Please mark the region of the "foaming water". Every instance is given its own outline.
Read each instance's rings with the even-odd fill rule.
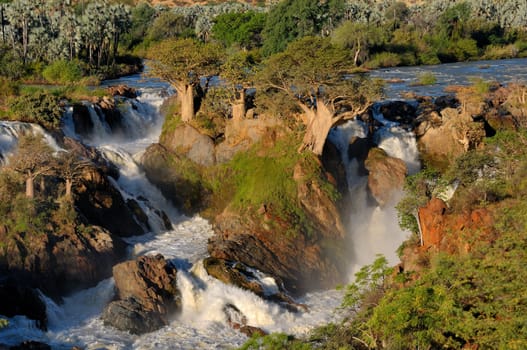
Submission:
[[[0,121],[0,165],[5,164],[9,156],[16,146],[19,138],[25,135],[41,135],[49,146],[56,152],[61,150],[52,136],[45,132],[43,128],[36,124],[14,121]]]
[[[37,329],[32,322],[24,318],[11,319],[9,328],[0,331],[0,342],[12,345],[31,339],[51,344],[54,349],[70,349],[73,345],[88,349],[230,349],[244,343],[247,337],[229,326],[229,319],[244,320],[247,325],[260,328],[268,332],[283,332],[300,336],[319,325],[341,320],[338,308],[342,299],[342,292],[334,290],[309,293],[295,301],[306,305],[308,312],[292,312],[275,303],[269,302],[251,293],[208,276],[202,262],[207,255],[207,241],[213,234],[211,225],[201,217],[184,217],[177,212],[158,189],[147,180],[136,160],[147,146],[158,140],[163,121],[159,114],[159,108],[166,94],[166,89],[157,86],[142,89],[137,99],[122,99],[118,104],[124,119],[124,132],[115,135],[94,106],[87,104],[95,131],[85,139],[75,133],[71,107],[66,113],[63,124],[65,134],[97,147],[103,156],[119,168],[119,178],[110,180],[126,199],[134,199],[149,217],[149,232],[144,235],[126,238],[131,256],[162,254],[178,268],[177,281],[182,297],[182,310],[173,316],[168,325],[157,331],[139,336],[105,327],[100,317],[104,308],[113,297],[114,284],[112,279],[102,281],[96,286],[65,298],[63,303],[58,305],[46,297],[50,331],[44,332]],[[350,273],[372,260],[376,253],[384,253],[392,263],[396,262],[395,250],[405,234],[397,230],[397,219],[392,205],[381,208],[370,205],[366,184],[367,178],[359,175],[359,165],[356,159],[349,159],[347,150],[351,137],[367,137],[367,126],[359,121],[352,121],[332,131],[330,137],[340,150],[348,172],[348,182],[352,192],[353,206],[350,210],[352,226],[350,233],[351,258]],[[410,165],[413,152],[407,152],[412,141],[405,140],[403,132],[398,133],[395,124],[385,130],[386,136],[377,135],[380,144],[390,155],[402,157]],[[269,295],[275,293],[278,287],[273,278],[254,269],[253,273]],[[173,229],[166,229],[159,211],[165,212],[173,225]]]
[[[394,194],[390,202],[381,207],[376,204],[370,197],[367,185],[368,177],[360,174],[359,160],[352,155],[347,155],[350,142],[354,137],[364,138],[368,137],[368,129],[362,121],[352,120],[340,127],[333,129],[329,136],[331,141],[337,146],[341,154],[346,170],[351,199],[351,207],[349,211],[348,245],[351,258],[348,272],[349,280],[353,281],[355,273],[364,265],[372,263],[378,253],[385,256],[390,264],[396,264],[400,261],[396,251],[399,246],[408,236],[408,232],[402,231],[399,227],[395,204],[400,200],[402,193]],[[373,141],[379,147],[385,150],[389,156],[402,159],[406,163],[409,173],[416,173],[420,167],[414,133],[406,131],[395,123],[386,120],[380,112],[378,106],[374,107],[374,118],[383,125],[373,134]]]

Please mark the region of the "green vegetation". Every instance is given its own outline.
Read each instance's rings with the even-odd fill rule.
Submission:
[[[19,120],[27,122],[37,123],[48,129],[58,129],[63,112],[59,102],[60,99],[56,96],[47,92],[39,91],[35,93],[24,94],[14,98],[11,102],[11,118],[15,120]]]
[[[417,83],[416,81],[415,85],[431,85],[436,84],[437,80],[436,76],[431,72],[424,72],[420,74],[419,74],[417,78]]]
[[[9,326],[9,321],[7,319],[1,318],[0,319],[0,329],[5,328]]]
[[[277,143],[272,149],[266,151],[264,157],[257,154],[262,152],[256,148],[249,152],[238,154],[228,165],[232,172],[235,189],[232,204],[238,209],[249,209],[248,213],[264,205],[274,214],[284,221],[289,223],[296,228],[295,232],[303,228],[305,232],[310,227],[302,227],[307,225],[306,217],[298,202],[297,195],[297,184],[293,177],[293,171],[296,164],[300,161],[302,156],[296,152],[294,139]]]
[[[60,60],[54,62],[46,67],[42,72],[43,77],[50,83],[57,84],[66,85],[75,83],[79,81],[83,75],[79,62],[73,61]]]
[[[299,350],[310,350],[311,346],[296,340],[294,337],[285,334],[279,333],[274,333],[263,337],[258,335],[254,336],[241,347],[240,350],[278,350],[282,349]]]
[[[462,254],[442,253],[429,253],[417,271],[407,271],[396,276],[379,260],[361,270],[354,284],[347,286],[343,307],[355,310],[351,323],[318,329],[317,339],[325,338],[323,348],[337,348],[330,345],[338,342],[337,335],[359,340],[350,349],[386,348],[391,349],[428,348],[448,348],[457,349],[469,346],[488,349],[508,348],[521,349],[527,347],[527,328],[524,321],[527,297],[521,282],[527,277],[524,266],[527,261],[527,227],[526,184],[527,160],[522,151],[527,141],[525,130],[499,132],[493,137],[486,140],[486,146],[482,149],[471,151],[460,157],[442,173],[428,169],[407,179],[407,197],[398,205],[402,226],[416,231],[415,222],[404,218],[414,213],[434,195],[438,195],[446,185],[454,180],[458,182],[458,188],[450,202],[450,212],[457,213],[477,208],[486,208],[495,220],[492,226],[463,230],[463,239],[470,244],[470,249]],[[457,232],[446,233],[454,240]]]

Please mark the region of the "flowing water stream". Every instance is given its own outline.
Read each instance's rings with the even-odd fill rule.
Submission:
[[[48,343],[55,349],[68,349],[76,345],[88,349],[228,349],[242,344],[247,337],[227,326],[224,308],[226,304],[235,305],[247,318],[247,324],[272,332],[277,331],[301,335],[318,325],[340,319],[337,309],[342,297],[341,291],[331,290],[307,294],[297,301],[308,305],[309,312],[292,313],[249,292],[222,283],[208,276],[200,261],[207,256],[206,246],[208,238],[213,234],[210,224],[200,217],[184,217],[165,199],[160,191],[148,182],[137,162],[145,148],[158,140],[163,121],[159,113],[159,107],[171,91],[165,83],[138,75],[106,83],[110,85],[123,83],[139,89],[140,95],[137,99],[123,99],[119,105],[125,119],[124,132],[117,135],[111,133],[93,106],[88,105],[96,132],[81,141],[97,147],[106,158],[118,166],[121,177],[113,182],[125,198],[135,198],[149,216],[151,231],[145,235],[127,238],[130,247],[130,256],[160,253],[175,263],[178,269],[178,285],[182,294],[182,310],[169,325],[155,332],[139,336],[132,335],[104,326],[99,316],[113,296],[113,279],[100,282],[97,286],[64,298],[64,303],[58,305],[46,298],[49,322],[49,332],[39,331],[32,322],[23,317],[11,318],[9,327],[0,330],[0,343],[15,344],[30,339]],[[348,231],[350,243],[350,279],[361,266],[372,262],[376,254],[383,253],[394,265],[398,260],[395,251],[408,234],[398,228],[394,202],[382,208],[372,204],[367,195],[367,177],[359,175],[357,160],[347,157],[347,146],[351,137],[367,137],[367,128],[359,121],[351,121],[331,132],[330,139],[338,146],[347,169],[348,181],[354,205],[349,209],[351,226]],[[376,108],[375,118],[383,125],[374,136],[375,142],[391,156],[404,159],[411,174],[419,169],[418,154],[413,134],[384,119]],[[6,156],[16,143],[17,136],[25,129],[44,134],[42,129],[22,123],[0,122],[0,154]],[[64,117],[64,134],[81,140],[74,130],[70,110]],[[173,230],[165,230],[158,213],[162,209],[173,223]],[[268,288],[276,288],[273,279],[262,274],[260,278]],[[55,141],[47,137],[50,144]]]

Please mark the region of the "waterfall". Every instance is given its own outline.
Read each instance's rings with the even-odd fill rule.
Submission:
[[[125,239],[130,246],[130,257],[160,253],[175,264],[178,270],[177,281],[182,297],[182,310],[171,318],[169,325],[152,333],[136,336],[104,326],[99,316],[106,305],[113,297],[113,279],[100,282],[97,286],[64,298],[63,304],[57,304],[44,296],[48,311],[49,329],[46,333],[36,329],[33,323],[22,317],[10,320],[10,327],[0,332],[0,343],[16,344],[24,340],[31,339],[51,344],[54,349],[69,349],[74,345],[87,349],[224,349],[241,345],[247,337],[229,326],[228,320],[241,321],[269,332],[284,332],[301,336],[318,325],[341,319],[338,308],[342,296],[342,291],[331,290],[309,293],[297,301],[306,305],[310,311],[296,313],[289,311],[275,303],[267,301],[248,291],[224,283],[207,275],[202,263],[207,254],[207,241],[213,234],[211,225],[201,217],[182,217],[159,190],[148,181],[136,161],[143,150],[159,138],[163,121],[159,114],[159,109],[167,90],[158,86],[141,90],[138,99],[119,98],[117,104],[123,118],[120,132],[115,134],[96,107],[86,103],[94,127],[91,134],[84,138],[75,132],[71,107],[67,108],[63,121],[63,130],[66,135],[96,147],[105,158],[119,168],[119,178],[110,180],[125,199],[134,199],[149,217],[150,233]],[[366,138],[367,126],[358,120],[349,123],[331,131],[330,137],[339,149],[348,172],[348,183],[354,198],[350,216],[354,227],[350,230],[353,264],[352,271],[371,261],[377,252],[384,252],[393,262],[393,252],[402,239],[400,232],[396,232],[396,218],[392,207],[380,209],[369,205],[365,176],[360,176],[358,160],[348,158],[348,144],[351,137]],[[405,157],[412,139],[392,125],[383,134],[379,133],[375,136],[382,147],[391,155]],[[252,269],[253,274],[269,295],[275,293],[278,288],[274,278]],[[11,149],[20,133],[1,131],[1,135],[13,135],[0,138],[0,151]],[[160,210],[167,214],[173,225],[171,230],[166,229],[160,216]],[[21,123],[19,127],[31,130],[36,127]],[[376,227],[381,221],[386,223],[384,228]],[[386,251],[378,250],[381,241]],[[407,153],[409,163],[412,152]]]
[[[353,276],[362,266],[372,263],[377,254],[382,254],[387,258],[390,264],[395,264],[399,261],[396,250],[407,237],[408,233],[403,231],[399,227],[395,205],[399,200],[402,193],[395,196],[390,203],[381,208],[370,200],[367,185],[368,177],[360,173],[359,160],[348,152],[351,139],[356,137],[365,139],[368,135],[366,124],[359,120],[352,120],[332,130],[329,136],[330,141],[339,149],[346,171],[351,199],[351,207],[349,213],[348,244],[351,258],[349,270],[349,279],[353,280]],[[382,125],[374,132],[373,139],[374,143],[385,151],[389,156],[402,159],[406,164],[410,174],[417,172],[420,167],[416,142],[413,132],[405,130],[396,123],[386,120],[380,111],[379,104],[373,107],[374,119]]]
[[[14,121],[0,121],[0,165],[4,164],[11,153],[16,146],[19,138],[24,135],[42,135],[49,146],[55,151],[62,150],[57,144],[55,140],[50,134],[46,133],[42,127],[36,124]]]

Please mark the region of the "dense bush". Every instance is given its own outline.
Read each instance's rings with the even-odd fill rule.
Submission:
[[[79,61],[72,61],[60,60],[54,62],[46,67],[42,72],[43,77],[50,83],[59,84],[71,84],[79,82],[82,76],[83,76],[83,72]]]
[[[39,124],[47,129],[56,129],[60,127],[60,122],[63,114],[63,110],[60,103],[60,98],[48,92],[39,91],[30,94],[26,94],[16,97],[11,103],[11,118],[17,120]]]

